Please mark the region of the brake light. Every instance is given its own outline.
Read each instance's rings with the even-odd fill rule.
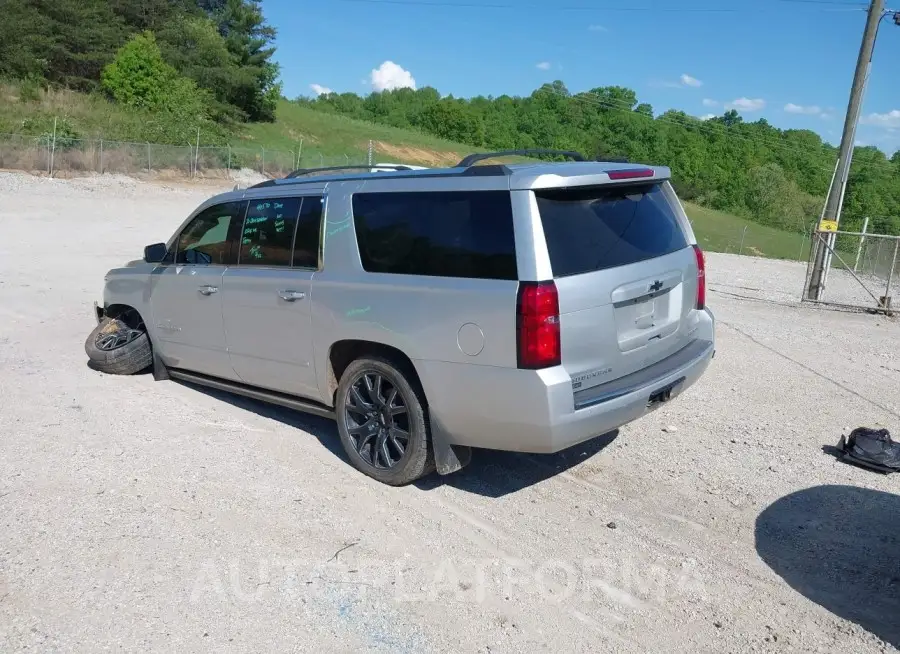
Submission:
[[[520,282],[517,304],[517,335],[518,367],[525,369],[543,369],[561,364],[561,348],[558,292],[554,282],[548,282]]]
[[[624,170],[618,170],[608,171],[609,180],[618,180],[653,177],[656,172],[652,169],[626,169]]]
[[[697,288],[696,309],[705,309],[706,286],[705,269],[705,258],[703,252],[697,244],[693,246],[696,258],[698,271],[697,284]]]

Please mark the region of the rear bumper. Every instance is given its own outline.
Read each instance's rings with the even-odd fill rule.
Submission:
[[[715,353],[714,320],[710,311],[703,311],[700,317],[695,341],[687,348],[650,368],[612,383],[573,393],[571,378],[562,366],[546,370],[534,371],[423,361],[415,362],[427,394],[432,422],[440,427],[452,444],[520,452],[553,453],[610,432],[651,412],[661,404],[650,405],[651,396],[674,385],[668,398],[673,399],[696,382],[703,375]]]

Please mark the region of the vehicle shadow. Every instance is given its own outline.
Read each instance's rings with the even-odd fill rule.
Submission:
[[[900,648],[900,500],[900,495],[850,486],[820,486],[797,492],[777,500],[760,514],[756,522],[756,548],[760,557],[795,590],[840,617],[854,622],[892,646]]]
[[[471,463],[461,471],[447,476],[431,475],[416,482],[416,486],[423,490],[431,490],[443,486],[448,486],[477,495],[493,498],[499,498],[527,488],[564,472],[598,454],[615,440],[619,432],[616,430],[555,454],[530,454],[479,449],[473,451]]]
[[[326,449],[343,460],[350,465],[340,443],[337,427],[333,420],[293,410],[265,402],[181,380],[172,379],[173,382],[241,409],[312,434]]]
[[[444,476],[434,473],[416,482],[416,488],[427,491],[446,485],[474,494],[494,498],[501,497],[529,487],[565,471],[597,454],[614,441],[618,434],[618,430],[556,454],[540,455],[483,450],[474,450],[471,464],[459,472]],[[310,433],[330,452],[351,466],[341,445],[336,425],[333,420],[307,414],[256,400],[179,380],[174,382],[239,408]]]

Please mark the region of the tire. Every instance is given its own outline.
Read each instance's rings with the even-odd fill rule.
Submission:
[[[410,374],[403,374],[404,367],[382,357],[365,357],[353,361],[342,374],[335,397],[335,412],[342,446],[355,467],[365,474],[383,483],[394,486],[406,485],[433,471],[434,463],[424,394]],[[375,387],[380,376],[381,395]],[[403,451],[401,455],[398,446],[403,444]],[[386,450],[377,449],[380,443]],[[404,442],[403,431],[408,435]]]
[[[89,359],[89,367],[108,374],[129,375],[143,371],[152,365],[152,352],[148,334],[142,329],[132,329],[122,320],[115,318],[104,318],[90,334],[85,341],[85,351]]]

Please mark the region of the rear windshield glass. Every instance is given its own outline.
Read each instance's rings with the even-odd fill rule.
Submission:
[[[613,187],[595,187],[580,189],[562,189],[536,192],[537,200],[554,276],[561,277],[626,265],[668,254],[687,247],[686,238],[660,184],[644,184]]]

